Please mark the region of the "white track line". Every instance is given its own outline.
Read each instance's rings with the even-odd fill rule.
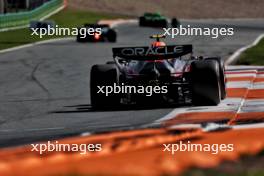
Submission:
[[[0,130],[1,133],[12,132],[20,133],[21,132],[35,132],[42,131],[57,130],[64,130],[67,128],[63,127],[52,127],[50,128],[32,128],[20,130],[14,129]]]
[[[42,21],[59,12],[65,8],[64,4],[63,6],[60,7],[54,11],[45,16],[40,19],[40,21]],[[21,26],[13,27],[8,28],[0,29],[0,32],[12,31],[13,30],[21,29],[29,27],[29,25],[25,25]]]
[[[84,132],[79,135],[84,137],[85,136],[89,136],[93,134],[89,132]]]
[[[253,124],[248,124],[234,125],[232,128],[236,130],[236,129],[240,130],[241,129],[249,129],[260,128],[264,128],[264,123],[257,123]]]
[[[65,41],[72,40],[75,38],[73,37],[68,37],[66,38],[59,38],[47,40],[45,40],[38,42],[27,44],[19,46],[6,49],[0,50],[0,54],[3,53],[10,52],[26,48],[41,44],[50,43],[52,43],[60,41]],[[119,25],[129,23],[136,23],[137,21],[132,19],[130,20],[117,20],[110,25],[112,27],[117,27]],[[60,10],[56,11],[56,13],[57,13],[64,8],[63,6]],[[101,23],[104,21],[102,19],[102,22],[100,21],[97,23]],[[16,29],[21,29],[19,28],[13,28]],[[48,16],[45,17],[48,18]],[[1,29],[0,31],[1,33]],[[55,15],[55,12],[54,13]]]
[[[252,47],[257,45],[260,41],[263,37],[264,39],[264,34],[260,34],[262,35],[259,35],[253,43],[243,47],[239,49],[234,53],[227,59],[226,64],[227,65],[231,64],[237,60],[242,53],[243,52],[248,49]]]
[[[53,43],[55,43],[59,41],[70,41],[75,39],[72,37],[68,37],[66,38],[60,38],[45,40],[33,43],[23,45],[19,46],[6,49],[2,50],[0,50],[0,54],[3,53],[11,52],[14,51],[26,48],[31,47],[42,44]]]
[[[254,82],[252,81],[249,87],[247,87],[247,91],[245,96],[241,102],[241,103],[237,112],[235,113],[237,114],[241,113],[243,107],[245,103],[247,94],[248,94],[249,90],[253,88],[254,84]],[[258,74],[255,74],[255,76],[253,80],[258,76],[256,75]]]
[[[14,30],[23,29],[29,27],[29,25],[25,25],[21,26],[13,27],[8,28],[0,29],[0,32],[5,32]]]
[[[64,9],[66,7],[63,5],[54,11],[41,18],[40,21],[42,21],[52,16],[53,15],[54,15]]]

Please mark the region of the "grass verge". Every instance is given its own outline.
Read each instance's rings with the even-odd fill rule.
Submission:
[[[264,151],[259,154],[260,155],[254,156],[243,156],[239,161],[231,162],[232,161],[222,163],[218,167],[210,169],[191,169],[183,174],[183,176],[212,176],[210,175],[219,176],[223,176],[221,175],[228,176],[263,176],[264,174]]]
[[[119,17],[126,18],[122,16],[121,16],[99,13],[85,11],[70,9],[65,9],[49,18],[49,20],[51,20],[55,21],[58,26],[59,24],[59,27],[70,27],[68,28],[81,26],[85,23],[94,23],[99,20],[102,19],[110,19],[121,18]],[[31,36],[31,31],[27,28],[23,29],[22,29],[4,32],[0,32],[0,50],[9,48],[17,46],[31,43],[49,39],[56,38],[60,38],[63,36],[46,36],[41,39],[37,36]]]
[[[264,39],[262,39],[257,45],[253,47],[248,49],[244,52],[241,55],[236,63],[236,65],[264,65]]]

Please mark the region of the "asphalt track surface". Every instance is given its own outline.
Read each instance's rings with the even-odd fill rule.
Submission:
[[[85,132],[93,133],[98,132],[106,132],[114,130],[135,129],[145,126],[152,123],[165,116],[173,110],[173,108],[159,109],[108,111],[91,111],[90,104],[89,85],[90,69],[93,64],[101,64],[112,59],[111,48],[117,46],[127,46],[148,45],[151,41],[148,37],[153,34],[161,33],[163,30],[152,28],[140,28],[135,24],[125,24],[117,26],[118,34],[118,41],[116,44],[108,43],[87,43],[81,44],[71,40],[48,43],[0,54],[0,146],[5,147],[44,140],[48,140],[66,136],[75,135]],[[262,20],[227,21],[229,20],[215,21],[206,20],[194,21],[187,20],[187,24],[210,27],[223,26],[228,27],[228,25],[235,27],[235,32],[234,36],[221,36],[217,39],[201,36],[189,36],[179,37],[175,39],[167,39],[167,44],[193,44],[195,55],[220,56],[224,59],[228,58],[234,51],[253,42],[264,30],[264,24]]]

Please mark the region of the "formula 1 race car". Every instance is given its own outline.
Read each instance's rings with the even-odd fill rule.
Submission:
[[[197,106],[207,106],[218,105],[226,96],[225,68],[223,60],[218,57],[202,58],[204,57],[194,57],[192,54],[192,45],[173,45],[167,46],[159,40],[165,36],[156,35],[151,37],[157,40],[148,47],[129,47],[113,48],[114,62],[108,62],[102,65],[94,65],[91,70],[90,85],[91,106],[94,108],[116,108],[125,105],[141,105],[139,106],[160,105],[189,104]],[[154,91],[150,97],[149,90]]]
[[[117,38],[117,32],[107,24],[84,24],[84,27],[79,28],[78,34],[77,37],[77,42],[116,42]]]
[[[143,16],[139,17],[139,26],[143,26],[156,27],[164,27],[164,28],[168,27],[168,21],[166,17],[161,15],[162,14],[156,13],[145,13]],[[171,21],[172,28],[173,27],[178,27],[180,23],[179,22],[176,18],[173,18]]]

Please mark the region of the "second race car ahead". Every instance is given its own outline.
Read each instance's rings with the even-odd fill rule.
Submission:
[[[194,57],[192,54],[192,45],[174,45],[166,46],[165,43],[160,41],[163,36],[156,35],[151,37],[158,39],[151,46],[135,47],[129,47],[113,48],[114,62],[110,62],[100,65],[94,65],[91,70],[90,87],[91,104],[93,108],[116,108],[122,105],[138,105],[142,106],[157,105],[186,104],[192,104],[198,106],[207,105],[205,106],[218,105],[226,96],[225,73],[225,68],[223,60],[218,57],[211,57],[207,58],[201,57]],[[150,90],[155,91],[150,96],[149,92]]]
[[[168,27],[168,23],[169,25],[167,18],[158,13],[144,13],[144,15],[140,17],[139,18],[139,26],[157,27],[164,27],[164,28]],[[174,17],[171,21],[171,26],[176,28],[177,26],[178,28],[179,22],[176,18],[175,18]]]
[[[77,37],[77,42],[116,42],[117,38],[117,32],[112,28],[108,25],[104,24],[85,24],[84,27],[79,28],[79,31]],[[88,34],[89,29],[90,31],[92,30],[97,31],[92,34]]]

